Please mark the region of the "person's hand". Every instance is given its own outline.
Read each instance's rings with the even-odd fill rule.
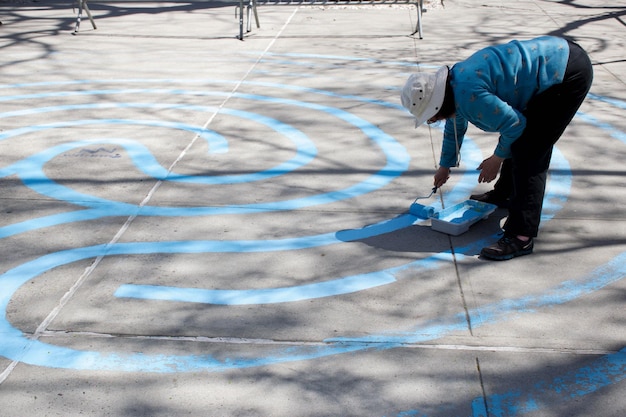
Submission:
[[[485,182],[488,183],[494,180],[497,176],[499,172],[504,159],[495,155],[493,155],[486,159],[479,165],[477,169],[481,171],[478,178],[478,182],[481,183]]]
[[[440,166],[436,172],[434,176],[434,186],[438,188],[445,184],[449,178],[450,176],[450,168],[446,167],[442,167]]]

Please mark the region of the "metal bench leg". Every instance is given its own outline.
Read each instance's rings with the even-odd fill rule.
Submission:
[[[251,20],[250,20],[252,8],[251,6],[251,2],[250,0],[246,9],[246,32],[251,32]]]
[[[247,8],[247,32],[251,32],[251,12],[253,12],[257,28],[260,28],[257,10],[256,5],[256,0],[249,0],[249,2]]]
[[[244,9],[244,0],[240,0],[240,5],[236,7],[236,17],[238,11],[239,15],[239,35],[238,39],[243,41],[243,35],[244,19],[243,15]]]
[[[255,19],[257,29],[260,28],[259,17],[258,17],[256,0],[250,0],[251,2],[253,12]]]
[[[423,38],[422,27],[422,18],[423,4],[423,0],[417,0],[419,1],[415,4],[417,9],[417,22],[416,29],[413,33],[412,35],[416,34],[417,32],[419,36],[419,40]]]
[[[87,0],[78,0],[78,11],[74,34],[77,34],[79,30],[82,17],[82,13],[83,9],[84,9],[92,25],[93,29],[97,29],[95,22],[89,9],[87,4]]]
[[[248,0],[248,4],[246,8],[246,32],[251,32],[251,15],[253,12],[257,28],[260,28],[260,26],[256,4],[256,0]],[[243,36],[244,18],[243,14],[244,10],[244,0],[240,0],[240,5],[235,7],[236,12],[235,14],[239,13],[239,25],[240,27],[238,39],[243,40]]]

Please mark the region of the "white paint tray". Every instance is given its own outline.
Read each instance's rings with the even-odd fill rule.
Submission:
[[[490,214],[494,212],[497,206],[492,204],[471,200],[467,200],[463,202],[435,213],[431,218],[431,225],[432,229],[443,233],[456,236],[466,232],[470,226],[479,221],[487,218]]]

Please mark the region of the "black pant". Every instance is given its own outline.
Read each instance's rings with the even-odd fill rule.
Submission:
[[[505,234],[510,235],[537,236],[545,191],[547,175],[553,147],[573,118],[589,91],[593,77],[593,70],[588,56],[579,45],[568,41],[570,50],[566,71],[562,83],[553,86],[532,98],[523,114],[527,120],[526,128],[520,137],[512,144],[511,151],[512,157],[504,161],[499,178],[494,188],[496,194],[505,198],[510,197],[509,215],[504,226]]]

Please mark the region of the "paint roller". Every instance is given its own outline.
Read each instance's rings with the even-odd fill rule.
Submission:
[[[410,206],[409,211],[410,214],[414,215],[419,218],[426,219],[433,217],[435,214],[435,208],[431,206],[425,206],[421,204],[417,203],[417,200],[430,198],[436,192],[438,187],[436,186],[432,188],[431,193],[427,196],[416,197],[414,201]]]

